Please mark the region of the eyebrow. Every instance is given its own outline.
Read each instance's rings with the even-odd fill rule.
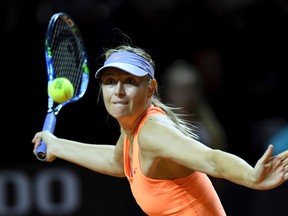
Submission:
[[[103,75],[113,75],[120,72],[121,73],[124,75],[127,74],[129,75],[129,73],[123,70],[111,67],[111,68],[108,69],[107,67],[106,71],[103,72]]]

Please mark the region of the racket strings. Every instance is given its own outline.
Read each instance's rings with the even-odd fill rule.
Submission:
[[[72,28],[68,25],[62,19],[58,19],[56,23],[55,22],[55,27],[53,33],[51,45],[51,50],[52,56],[55,72],[55,78],[60,77],[65,77],[70,80],[74,87],[74,97],[78,94],[81,87],[83,70],[84,70],[85,58],[82,56],[85,54],[84,49],[80,35],[77,35],[77,28]]]

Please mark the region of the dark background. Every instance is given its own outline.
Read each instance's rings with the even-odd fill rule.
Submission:
[[[118,179],[101,175],[59,160],[51,164],[42,163],[36,159],[32,152],[33,148],[31,141],[35,132],[41,130],[47,110],[46,69],[44,54],[44,40],[46,28],[51,14],[62,11],[71,15],[81,29],[87,49],[91,72],[91,78],[87,93],[80,101],[63,108],[57,118],[56,136],[91,143],[115,143],[118,135],[117,125],[108,116],[101,102],[97,105],[98,83],[94,78],[94,71],[103,63],[99,57],[105,48],[117,45],[124,40],[119,31],[129,35],[133,44],[148,50],[156,62],[156,79],[160,77],[161,73],[170,62],[178,58],[188,58],[202,71],[206,81],[206,89],[207,97],[218,118],[223,125],[228,138],[229,152],[237,154],[253,165],[262,154],[265,148],[264,144],[267,130],[265,122],[273,126],[273,120],[287,121],[287,47],[288,2],[284,0],[239,0],[235,1],[187,0],[149,0],[143,1],[131,0],[35,1],[31,3],[19,0],[1,1],[2,68],[3,79],[2,92],[3,134],[0,164],[0,194],[0,214],[7,215],[46,215],[37,206],[37,197],[43,194],[35,194],[35,176],[51,168],[71,169],[80,183],[79,206],[64,215],[142,215],[132,196],[126,179]],[[228,215],[286,215],[288,203],[287,198],[287,183],[272,191],[254,191],[225,181],[226,189],[220,196]],[[13,208],[22,202],[18,200],[19,190],[15,185],[11,173],[26,177],[31,191],[26,197],[30,202],[28,210],[17,212]],[[61,195],[57,194],[57,186],[52,186],[51,193],[56,193],[53,203],[61,203]],[[50,215],[58,215],[56,211]]]

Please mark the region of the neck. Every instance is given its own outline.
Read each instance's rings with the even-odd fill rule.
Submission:
[[[141,121],[146,114],[147,111],[149,107],[146,107],[148,108],[143,109],[136,117],[131,120],[131,116],[127,117],[123,117],[119,119],[118,120],[119,123],[121,127],[125,132],[128,137],[132,137],[139,125]]]

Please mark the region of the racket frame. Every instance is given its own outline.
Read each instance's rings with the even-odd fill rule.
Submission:
[[[49,22],[46,34],[45,41],[45,54],[47,74],[47,78],[48,80],[47,85],[47,89],[53,80],[56,78],[55,75],[53,60],[53,55],[50,44],[51,44],[53,39],[52,37],[55,24],[58,19],[63,19],[76,36],[80,38],[82,49],[82,61],[83,59],[82,68],[82,75],[80,87],[76,95],[75,95],[70,99],[62,103],[57,104],[53,101],[52,97],[48,94],[48,108],[43,127],[41,131],[48,131],[54,133],[57,118],[56,117],[61,109],[65,106],[70,103],[75,102],[82,98],[86,91],[88,87],[90,74],[88,64],[88,60],[85,46],[79,29],[74,22],[70,16],[63,12],[59,12],[52,15]],[[36,156],[38,160],[43,161],[47,161],[46,155],[47,147],[43,140],[42,141],[36,150]]]

